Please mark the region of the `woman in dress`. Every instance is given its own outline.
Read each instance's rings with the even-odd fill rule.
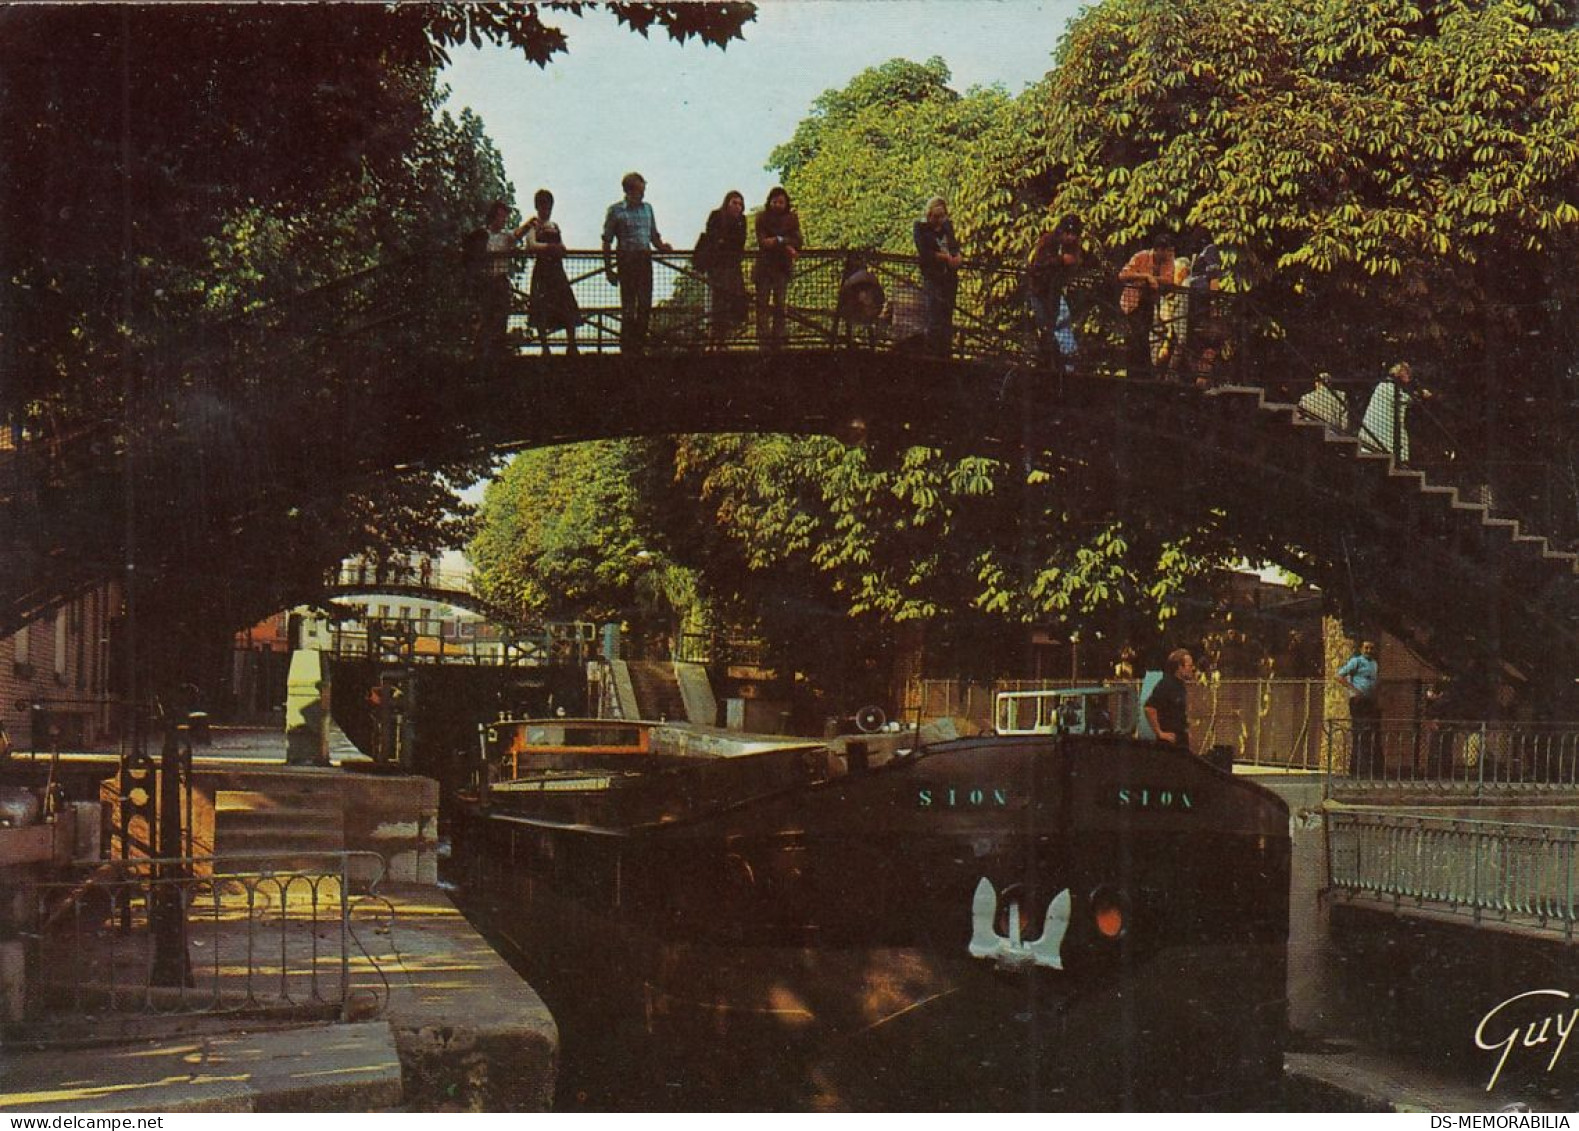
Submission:
[[[554,196],[545,188],[535,193],[536,222],[526,241],[526,250],[536,257],[529,288],[529,323],[537,331],[544,356],[550,354],[549,333],[557,329],[566,333],[566,354],[578,354],[575,331],[580,319],[579,307],[566,273],[563,261],[565,249],[561,232],[557,224],[550,219],[554,203]]]
[[[726,194],[720,207],[709,214],[705,229],[705,254],[699,266],[705,271],[709,288],[709,321],[712,340],[716,344],[722,343],[745,321],[748,305],[747,293],[741,271],[746,233],[744,196],[739,192],[732,190]]]
[[[928,203],[925,217],[915,222],[913,236],[919,260],[926,327],[925,336],[927,352],[948,357],[952,342],[952,327],[962,254],[948,212],[946,201],[941,197],[934,197]]]
[[[785,188],[775,186],[769,193],[763,209],[755,218],[755,235],[759,252],[753,274],[756,291],[756,318],[758,339],[763,345],[774,347],[783,343],[785,332],[785,306],[788,285],[793,274],[795,260],[803,245],[800,223]]]

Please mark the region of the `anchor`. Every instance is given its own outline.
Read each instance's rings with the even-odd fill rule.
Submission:
[[[972,899],[972,937],[968,948],[971,956],[990,960],[1001,967],[1015,968],[1033,965],[1062,971],[1061,947],[1070,922],[1071,896],[1067,888],[1059,892],[1048,904],[1041,935],[1028,943],[1022,938],[1018,900],[1011,900],[1007,909],[1009,936],[998,935],[994,925],[998,907],[998,893],[987,877],[981,877]]]

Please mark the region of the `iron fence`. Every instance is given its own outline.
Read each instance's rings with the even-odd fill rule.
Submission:
[[[76,879],[27,883],[21,887],[27,911],[23,934],[26,945],[24,1021],[31,1026],[68,1025],[127,1015],[195,1015],[229,1013],[331,1016],[345,1011],[354,993],[367,996],[364,1013],[387,1002],[388,984],[358,933],[359,926],[389,933],[394,907],[377,892],[385,861],[374,852],[293,852],[282,856],[243,855],[102,861],[80,865],[87,873]]]
[[[706,632],[681,634],[676,643],[673,659],[680,662],[765,668],[771,668],[768,643],[756,638]]]
[[[489,626],[486,633],[474,635],[450,634],[453,623],[437,617],[371,618],[365,628],[334,628],[324,652],[335,660],[357,660],[424,665],[449,664],[490,667],[535,667],[579,665],[597,653],[596,627],[588,622],[546,622],[530,627]]]
[[[1189,684],[1186,693],[1192,746],[1201,753],[1217,745],[1233,746],[1237,763],[1313,771],[1322,768],[1323,683],[1319,680],[1223,680]],[[902,709],[905,718],[959,717],[981,731],[992,728],[994,697],[1001,692],[1055,689],[1104,683],[1139,690],[1139,681],[1004,680],[989,682],[945,680],[913,680],[907,684]]]
[[[1579,724],[1442,720],[1367,723],[1345,719],[1328,721],[1325,728],[1326,763],[1333,773],[1335,790],[1361,789],[1376,794],[1424,790],[1459,795],[1547,792],[1579,788]]]
[[[474,573],[469,569],[453,569],[435,568],[426,560],[414,565],[407,561],[373,562],[359,560],[340,564],[327,572],[325,580],[327,587],[374,590],[379,586],[395,586],[398,590],[417,589],[473,594]]]
[[[1463,916],[1475,923],[1495,922],[1575,936],[1576,855],[1579,851],[1579,829],[1558,826],[1367,812],[1328,812],[1328,890],[1345,898],[1379,900],[1396,910],[1416,909]]]

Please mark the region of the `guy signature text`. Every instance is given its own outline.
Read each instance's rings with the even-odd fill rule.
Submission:
[[[1569,1038],[1579,1020],[1579,1005],[1558,1006],[1557,1001],[1572,1003],[1575,997],[1567,991],[1553,989],[1537,989],[1514,995],[1495,1006],[1483,1016],[1475,1032],[1476,1048],[1489,1051],[1500,1050],[1499,1058],[1487,1084],[1486,1091],[1492,1090],[1516,1047],[1535,1048],[1555,1042],[1546,1066],[1546,1072],[1551,1072],[1563,1054]],[[1548,1007],[1548,1012],[1529,1021],[1521,1022],[1512,1019],[1513,1012],[1525,1013],[1526,1009],[1512,1010],[1513,1005],[1533,999],[1551,999],[1540,1003]]]

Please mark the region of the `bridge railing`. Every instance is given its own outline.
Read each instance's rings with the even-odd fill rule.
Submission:
[[[371,591],[381,585],[395,586],[401,589],[416,588],[456,593],[473,593],[474,573],[469,570],[434,568],[426,563],[413,564],[401,561],[385,564],[356,561],[342,564],[327,573],[325,580],[328,587]]]
[[[738,267],[699,267],[692,252],[652,253],[652,314],[644,335],[624,324],[620,289],[601,251],[565,250],[552,265],[531,254],[511,255],[507,272],[512,299],[507,321],[513,350],[536,348],[555,355],[569,349],[568,337],[553,326],[561,300],[544,299],[545,287],[533,281],[540,272],[565,273],[578,313],[576,351],[617,352],[633,348],[706,352],[857,347],[924,351],[927,293],[915,256],[837,249],[805,251],[796,259],[781,311],[764,299],[757,253],[747,252]],[[1070,283],[1058,326],[1048,328],[1058,341],[1059,364],[1082,372],[1184,381],[1223,382],[1232,374],[1239,334],[1233,294],[1164,286],[1158,300],[1126,313],[1118,278],[1092,274]],[[1036,363],[1043,355],[1025,271],[1015,266],[968,260],[958,273],[947,356],[966,359],[1010,359]]]
[[[552,666],[578,666],[597,654],[596,627],[588,622],[546,622],[518,627],[483,625],[480,631],[468,631],[476,622],[457,622],[421,616],[408,618],[371,617],[361,627],[335,627],[325,652],[333,659],[421,665],[455,664],[482,667],[538,668]]]
[[[1579,790],[1579,723],[1516,723],[1467,720],[1387,721],[1371,725],[1349,720],[1328,720],[1325,729],[1325,763],[1332,770],[1334,790],[1359,790],[1376,797],[1425,791],[1464,796]]]
[[[1571,941],[1579,915],[1576,869],[1579,865],[1579,829],[1562,826],[1367,812],[1328,812],[1328,890],[1349,900],[1379,900],[1394,910],[1413,909],[1458,916],[1476,924],[1492,922],[1560,934]]]

